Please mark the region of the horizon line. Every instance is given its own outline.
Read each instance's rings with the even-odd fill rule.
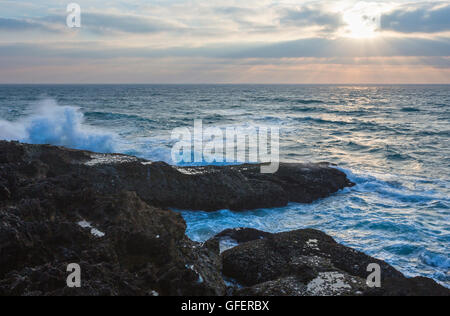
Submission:
[[[104,83],[99,82],[95,83],[0,83],[0,87],[2,85],[6,86],[7,85],[62,85],[60,86],[67,85],[318,85],[333,85],[337,86],[340,85],[450,85],[450,83]]]

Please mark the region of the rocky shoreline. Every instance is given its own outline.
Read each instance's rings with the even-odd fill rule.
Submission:
[[[220,209],[241,210],[285,206],[290,202],[309,203],[353,185],[343,173],[328,164],[281,164],[279,171],[274,175],[259,174],[259,166],[252,165],[213,167],[178,168],[159,162],[151,162],[126,155],[100,154],[45,145],[32,145],[0,141],[0,295],[205,295],[209,296],[284,295],[449,295],[450,291],[429,278],[407,278],[386,263],[339,244],[322,232],[314,230],[302,230],[277,234],[271,234],[245,228],[225,231],[205,243],[192,242],[185,234],[186,225],[181,215],[168,208],[214,211]],[[370,262],[381,265],[382,288],[372,289],[366,286],[367,266]],[[82,288],[70,288],[66,287],[67,267],[71,263],[78,263],[82,270]]]

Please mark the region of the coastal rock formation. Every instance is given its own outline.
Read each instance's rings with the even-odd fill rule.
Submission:
[[[309,229],[276,234],[271,234],[250,229],[243,228],[224,231],[209,242],[215,241],[219,243],[223,240],[235,240],[239,245],[222,253],[223,274],[240,285],[234,289],[233,295],[256,296],[287,295],[292,296],[343,295],[449,295],[450,291],[442,287],[432,280],[420,277],[416,278],[408,278],[383,261],[371,257],[360,252],[337,243],[329,236],[320,231]],[[366,268],[371,264],[378,264],[381,268],[381,288],[371,288],[366,285],[367,278],[370,274]]]
[[[220,259],[217,254],[188,239],[185,235],[185,223],[179,214],[149,206],[137,197],[135,193],[129,192],[108,196],[99,196],[83,188],[70,192],[59,191],[57,186],[46,186],[51,192],[44,198],[26,198],[2,206],[0,210],[0,295],[193,295],[223,295],[225,288],[220,272]],[[67,266],[71,263],[80,264],[82,275],[82,287],[78,289],[70,289],[66,286]]]
[[[336,243],[331,238],[317,231],[301,231],[274,235],[250,229],[225,231],[204,244],[191,241],[185,234],[186,225],[181,215],[166,208],[172,207],[213,210],[226,207],[239,210],[248,208],[284,205],[290,201],[306,202],[325,197],[346,186],[352,185],[343,173],[325,164],[307,165],[283,165],[276,175],[261,175],[257,166],[176,168],[163,163],[154,163],[128,156],[99,154],[45,145],[30,145],[0,141],[0,295],[250,295],[284,295],[423,294],[448,294],[448,290],[425,278],[408,279],[381,261],[386,285],[380,293],[367,290],[364,282],[366,262],[380,262]],[[68,288],[66,282],[68,275],[67,268],[72,262],[81,266],[81,288]],[[226,286],[224,275],[243,285],[240,289]],[[226,247],[220,246],[225,238],[232,242]]]
[[[281,164],[279,171],[274,174],[261,174],[259,165],[189,167],[182,168],[174,167],[162,162],[151,162],[126,155],[110,154],[99,154],[44,145],[28,145],[16,143],[0,142],[0,163],[6,164],[2,173],[9,185],[9,191],[16,195],[39,197],[44,185],[57,181],[60,186],[74,185],[78,182],[87,182],[92,189],[104,194],[116,194],[123,190],[136,192],[141,199],[153,206],[195,210],[213,211],[222,209],[241,210],[285,206],[290,202],[309,203],[325,197],[353,184],[349,181],[344,173],[326,163],[318,164]],[[0,195],[8,197],[8,191],[4,191],[2,182],[0,182]],[[16,185],[21,178],[26,178],[27,186]]]
[[[78,163],[84,160],[87,153],[48,146],[35,146],[1,142],[0,147],[0,179],[1,189],[0,212],[0,295],[225,295],[225,286],[221,274],[221,262],[218,254],[192,241],[185,235],[186,225],[181,215],[171,211],[158,208],[145,203],[135,192],[111,188],[114,175],[107,175],[108,170],[114,174],[114,169],[107,167],[97,169]],[[76,290],[66,287],[67,267],[71,263],[80,264],[82,276],[82,287]]]

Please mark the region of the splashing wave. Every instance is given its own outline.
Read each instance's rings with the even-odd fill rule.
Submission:
[[[12,141],[12,140],[35,144],[48,144],[78,149],[88,150],[107,153],[114,152],[114,134],[98,130],[84,124],[84,115],[77,107],[67,106],[59,106],[54,100],[48,99],[39,102],[33,114],[14,122],[4,120],[0,120],[0,139]]]

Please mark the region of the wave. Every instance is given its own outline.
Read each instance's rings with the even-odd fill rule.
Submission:
[[[322,108],[306,107],[298,107],[294,106],[290,108],[289,107],[288,111],[299,112],[315,112],[324,110]]]
[[[293,98],[277,97],[273,98],[267,97],[255,97],[254,100],[264,102],[288,103],[301,104],[306,104],[304,105],[313,104],[323,104],[326,103],[320,100],[312,99],[297,99]]]
[[[400,110],[403,112],[420,112],[421,110],[417,108],[411,107],[405,107]]]
[[[0,120],[0,140],[17,141],[34,144],[48,144],[77,149],[108,153],[114,152],[115,136],[111,133],[100,131],[88,126],[84,125],[84,115],[77,107],[67,106],[59,106],[55,100],[47,99],[38,103],[34,113],[24,118],[14,122],[4,120]]]
[[[299,99],[295,100],[292,100],[293,103],[302,104],[324,104],[324,102],[319,100],[306,100]]]
[[[357,150],[364,150],[369,149],[372,147],[365,145],[364,145],[355,141],[350,141],[346,143],[346,146],[350,148],[350,149]]]
[[[424,248],[420,246],[407,243],[395,243],[397,244],[390,245],[383,247],[384,250],[395,255],[406,256],[414,255],[423,249]]]
[[[364,174],[357,174],[345,168],[337,167],[337,168],[346,174],[349,179],[357,185],[357,186],[351,189],[362,192],[376,193],[384,198],[402,202],[423,203],[433,203],[437,201],[444,202],[450,201],[448,198],[438,195],[433,192],[415,191],[409,189],[403,186],[401,183],[381,180],[372,175]]]
[[[334,120],[330,120],[319,118],[307,116],[306,117],[302,117],[296,118],[293,120],[300,122],[312,122],[320,124],[331,124],[343,126],[346,125],[353,124],[352,122],[338,121]]]
[[[405,153],[402,153],[398,151],[391,148],[386,148],[384,153],[386,158],[391,161],[396,161],[411,160],[415,160],[413,157]]]
[[[294,120],[300,122],[311,122],[319,124],[329,124],[341,126],[354,126],[354,130],[360,131],[361,130],[373,129],[380,130],[392,130],[388,127],[380,124],[376,122],[366,121],[361,120],[353,118],[349,121],[348,118],[343,118],[343,120],[339,120],[339,118],[333,119],[328,119],[319,117],[307,116],[302,117],[295,117]]]
[[[420,131],[416,134],[419,136],[439,136],[450,137],[450,130],[436,131],[431,131],[427,130],[429,131]]]
[[[87,118],[93,118],[99,120],[126,120],[124,121],[130,120],[134,121],[143,122],[153,123],[156,121],[141,116],[135,115],[126,114],[110,112],[85,112],[84,115]]]
[[[421,258],[422,262],[430,266],[440,268],[446,269],[450,269],[450,258],[447,256],[427,251],[424,251],[420,256],[420,260]]]

